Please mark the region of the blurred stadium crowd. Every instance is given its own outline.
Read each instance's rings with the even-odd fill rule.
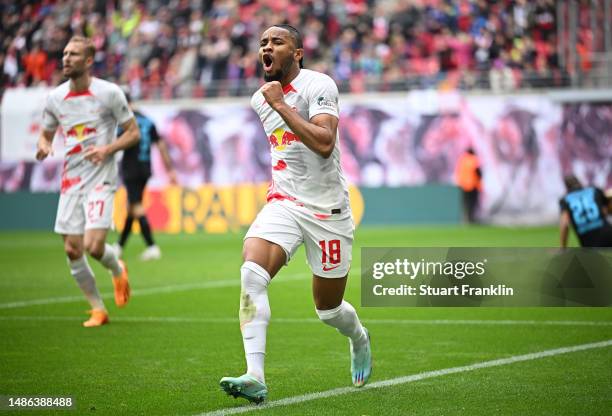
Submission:
[[[270,24],[287,22],[302,30],[307,67],[331,74],[344,92],[383,91],[414,87],[511,89],[518,87],[543,87],[564,85],[568,77],[560,68],[557,50],[556,6],[554,0],[346,0],[154,0],[150,1],[58,0],[1,2],[0,89],[12,86],[55,85],[61,81],[61,56],[64,45],[72,34],[85,34],[94,40],[97,50],[93,74],[112,81],[129,85],[136,98],[201,97],[215,95],[240,95],[252,92],[261,82],[257,63],[258,35]],[[579,18],[577,53],[582,70],[588,71],[592,36],[587,18]]]

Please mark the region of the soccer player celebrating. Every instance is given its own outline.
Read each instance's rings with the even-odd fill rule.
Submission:
[[[567,248],[569,226],[571,222],[582,247],[612,247],[612,225],[607,221],[608,209],[608,201],[601,189],[592,186],[584,187],[574,175],[568,175],[563,179],[568,193],[560,201],[561,214],[560,221],[560,248]]]
[[[337,143],[338,109],[338,90],[333,80],[324,74],[302,68],[303,49],[301,34],[290,25],[275,25],[265,30],[260,40],[259,59],[263,68],[265,83],[252,97],[251,105],[260,118],[271,146],[272,180],[267,197],[268,202],[260,212],[245,236],[243,250],[244,263],[241,268],[241,292],[239,317],[247,366],[246,374],[239,377],[223,377],[220,382],[222,389],[230,395],[258,403],[266,399],[268,393],[264,376],[264,363],[266,340],[266,331],[271,315],[267,291],[267,286],[283,265],[289,261],[300,245],[304,243],[309,266],[313,273],[313,295],[317,313],[321,320],[349,338],[350,346],[352,382],[356,386],[362,386],[367,382],[371,372],[371,352],[368,332],[361,324],[355,310],[343,297],[350,265],[354,226],[350,209],[347,185],[341,169],[339,148]]]
[[[108,322],[108,313],[97,289],[93,272],[83,252],[88,253],[110,271],[113,277],[115,302],[120,308],[128,302],[130,294],[127,269],[114,250],[106,241],[107,232],[112,222],[113,200],[118,180],[117,166],[113,154],[137,143],[140,137],[136,122],[123,93],[117,85],[91,76],[90,71],[94,58],[95,48],[90,39],[78,36],[70,39],[63,52],[63,73],[69,80],[52,90],[48,97],[43,116],[43,130],[38,140],[36,158],[42,160],[52,153],[52,142],[56,131],[59,126],[65,139],[65,158],[61,184],[61,191],[55,225],[55,232],[62,235],[71,273],[91,305],[91,317],[82,324],[86,327],[100,326]],[[125,132],[115,140],[118,123]]]

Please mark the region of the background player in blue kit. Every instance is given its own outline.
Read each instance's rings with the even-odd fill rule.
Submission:
[[[591,186],[587,187],[583,187],[579,180],[573,174],[563,178],[568,192],[560,201],[561,210],[560,229],[560,244],[562,248],[567,248],[568,232],[570,223],[571,223],[582,247],[612,247],[612,225],[607,221],[608,209],[608,201],[601,189]]]
[[[120,256],[131,232],[134,219],[137,219],[140,225],[141,234],[147,246],[140,257],[142,261],[155,260],[161,258],[161,251],[154,241],[152,232],[142,201],[144,189],[151,174],[151,148],[152,144],[156,145],[160,153],[171,183],[176,185],[176,174],[173,168],[166,144],[160,137],[152,120],[140,112],[134,109],[129,94],[125,93],[134,113],[140,133],[141,139],[138,144],[125,150],[121,162],[121,174],[127,191],[128,203],[128,212],[119,241],[115,246]]]

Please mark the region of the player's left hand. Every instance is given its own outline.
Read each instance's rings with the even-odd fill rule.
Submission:
[[[266,83],[262,86],[261,91],[267,103],[273,108],[278,105],[284,103],[284,98],[281,83],[278,81],[272,81]]]
[[[101,164],[106,158],[110,156],[110,151],[108,146],[89,146],[86,150],[84,154],[85,159],[95,164]]]

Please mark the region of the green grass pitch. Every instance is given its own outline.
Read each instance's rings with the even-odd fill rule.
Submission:
[[[59,237],[50,232],[33,233],[0,233],[0,396],[72,396],[76,401],[76,410],[5,411],[6,414],[130,415],[192,415],[244,406],[245,402],[232,399],[221,392],[217,382],[224,375],[240,375],[244,369],[242,343],[237,320],[241,235],[158,235],[164,258],[158,262],[142,263],[137,258],[143,246],[139,236],[132,236],[126,254],[134,296],[126,309],[117,309],[112,302],[110,277],[95,261],[91,261],[110,313],[111,324],[90,330],[81,326],[87,305],[69,274]],[[361,246],[556,246],[559,232],[553,227],[513,229],[484,227],[359,228],[356,233],[353,268],[345,297],[355,305],[373,340],[374,368],[370,383],[509,357],[612,339],[612,308],[360,308],[359,255]],[[612,347],[608,346],[509,364],[448,374],[407,383],[383,386],[250,412],[249,414],[302,415],[609,415],[612,411]],[[272,311],[266,365],[270,402],[350,386],[348,342],[331,328],[317,321],[311,295],[309,274],[302,248],[296,258],[274,278],[269,291]],[[463,319],[463,323],[442,322]]]

